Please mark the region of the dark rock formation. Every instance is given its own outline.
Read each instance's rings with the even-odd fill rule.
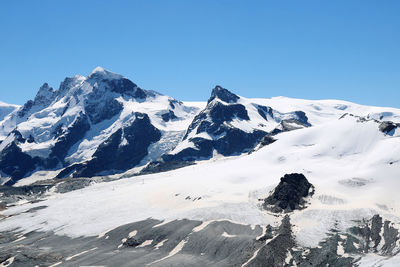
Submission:
[[[360,250],[364,253],[377,253],[384,256],[392,255],[395,253],[396,243],[400,238],[399,234],[399,230],[395,228],[392,222],[388,220],[383,221],[383,219],[380,215],[376,214],[369,220],[361,222],[359,226],[350,227],[349,231],[360,240]],[[377,247],[381,247],[380,251]]]
[[[146,167],[142,169],[138,175],[141,175],[155,173],[164,172],[184,167],[196,164],[192,161],[180,161],[182,160],[176,161],[173,160],[165,161],[162,159],[154,161],[153,161],[149,163]]]
[[[56,136],[58,137],[57,141],[52,149],[48,160],[48,164],[50,168],[55,166],[58,162],[63,162],[63,161],[69,150],[73,145],[84,137],[86,132],[90,129],[90,124],[86,115],[81,112],[70,127],[64,131],[61,130],[61,126],[57,128]]]
[[[282,177],[280,182],[273,192],[269,197],[265,199],[263,204],[264,208],[270,210],[274,212],[288,212],[292,211],[296,209],[300,209],[304,208],[305,201],[304,198],[312,194],[309,190],[314,188],[308,181],[304,175],[299,173],[294,173],[290,174],[286,174]]]
[[[24,117],[28,114],[32,107],[34,103],[32,100],[28,100],[20,109],[17,113],[18,117]]]
[[[274,143],[277,140],[273,138],[269,135],[265,135],[267,136],[264,136],[261,140],[258,148],[261,148],[270,144]]]
[[[393,134],[392,131],[399,127],[400,127],[400,124],[394,123],[390,121],[385,121],[380,123],[379,128],[380,131],[386,134],[391,135]]]
[[[90,102],[89,100],[86,101],[85,106],[85,110],[86,114],[88,114],[91,121],[94,124],[110,119],[122,111],[123,108],[121,103],[120,103],[116,100],[113,98],[106,98],[100,101],[94,101]]]
[[[275,237],[264,245],[260,250],[255,259],[249,262],[248,266],[285,266],[285,261],[287,254],[295,245],[295,241],[292,235],[290,220],[289,216],[286,215],[282,220],[281,224],[275,234]]]
[[[26,117],[32,113],[32,110],[36,109],[33,107],[42,107],[40,108],[46,107],[54,100],[56,95],[56,91],[46,83],[44,83],[40,88],[33,101],[31,100],[27,101],[23,106],[17,113],[18,117],[23,118],[21,117]]]
[[[13,184],[17,181],[24,177],[29,173],[33,171],[40,162],[40,159],[36,157],[32,157],[26,153],[22,152],[21,148],[17,144],[18,137],[15,141],[11,142],[8,146],[3,149],[0,154],[0,170],[11,177],[11,180],[6,183],[9,185]]]
[[[208,103],[209,103],[216,98],[218,98],[223,101],[227,103],[236,103],[239,98],[238,96],[232,93],[228,90],[218,85],[212,90],[211,96],[208,101]]]
[[[56,178],[61,178],[73,175],[73,177],[92,177],[96,175],[99,175],[105,172],[110,173],[120,172],[135,167],[148,153],[148,147],[150,144],[159,140],[161,136],[160,131],[152,125],[147,114],[139,113],[137,112],[134,120],[131,125],[119,129],[114,133],[104,142],[98,147],[91,160],[82,164],[76,164],[68,167],[59,174]]]
[[[168,121],[178,119],[178,118],[174,113],[172,110],[170,110],[166,113],[163,113],[161,116],[163,120],[163,121],[168,122]]]
[[[264,119],[268,121],[268,117],[272,118],[274,117],[273,113],[273,109],[270,107],[260,105],[256,105],[257,109],[258,112],[260,116],[264,118]]]

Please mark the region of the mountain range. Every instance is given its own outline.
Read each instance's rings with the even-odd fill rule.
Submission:
[[[280,132],[311,126],[306,115],[303,111],[282,112],[237,95],[218,85],[214,88],[208,101],[203,105],[195,105],[182,102],[156,92],[142,89],[127,78],[98,67],[86,77],[78,75],[64,80],[56,91],[46,83],[41,86],[34,100],[30,100],[16,110],[8,109],[9,113],[0,123],[0,135],[3,139],[0,148],[0,170],[5,184],[12,184],[39,171],[59,171],[55,177],[90,177],[109,174],[121,173],[130,169],[151,163],[150,168],[154,169],[155,164],[159,170],[160,164],[169,168],[189,162],[210,159],[217,155],[228,156],[239,155],[250,151],[267,135],[273,135]]]
[[[79,75],[65,79],[56,90],[46,83],[41,86],[35,98],[20,106],[0,104],[0,263],[7,266],[76,266],[83,265],[126,266],[396,266],[400,264],[400,196],[400,110],[395,108],[367,106],[339,100],[307,100],[284,97],[262,98],[246,98],[218,85],[211,89],[209,100],[202,102],[180,101],[157,92],[143,89],[125,77],[98,67],[86,77]]]

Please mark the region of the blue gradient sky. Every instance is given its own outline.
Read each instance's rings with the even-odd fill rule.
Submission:
[[[88,75],[97,65],[126,76],[143,88],[155,90],[182,100],[207,100],[213,86],[219,84],[245,97],[258,97],[285,96],[310,99],[336,98],[372,105],[400,107],[400,1],[339,0],[331,1],[241,1],[228,0],[198,1],[187,0],[176,1],[18,1],[0,2],[0,101],[22,104],[28,99],[33,98],[41,84],[47,82],[56,89],[64,77],[76,74]]]

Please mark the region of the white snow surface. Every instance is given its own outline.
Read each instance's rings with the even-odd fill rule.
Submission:
[[[1,125],[3,120],[9,115],[21,107],[18,105],[8,104],[0,101],[0,125]],[[4,140],[9,132],[9,130],[4,128],[0,126],[0,140]]]

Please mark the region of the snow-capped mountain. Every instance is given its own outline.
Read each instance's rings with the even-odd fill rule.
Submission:
[[[3,135],[7,135],[0,147],[0,170],[4,177],[11,177],[6,183],[11,184],[38,171],[56,171],[53,178],[78,177],[90,177],[124,172],[130,169],[150,163],[144,171],[155,172],[183,166],[196,161],[209,159],[218,156],[233,156],[248,152],[258,145],[262,139],[282,132],[311,126],[305,113],[301,110],[286,112],[282,112],[237,95],[219,86],[213,88],[210,98],[201,111],[197,105],[186,104],[156,92],[142,89],[125,77],[97,67],[88,77],[78,75],[64,80],[56,91],[46,83],[41,86],[36,97],[5,118],[0,124]]]
[[[15,125],[1,145],[0,168],[5,175],[11,171],[21,171],[33,160],[35,169],[25,171],[30,177],[21,179],[12,187],[0,186],[0,232],[4,242],[0,242],[0,261],[15,265],[76,266],[83,265],[132,266],[398,266],[400,262],[400,197],[397,191],[400,185],[400,109],[366,106],[338,100],[306,100],[278,97],[267,99],[250,99],[235,94],[219,86],[214,88],[208,101],[203,103],[181,102],[155,92],[141,89],[122,76],[97,68],[89,77],[78,76],[66,79],[57,91],[44,84],[35,100],[7,116],[1,125]],[[77,178],[50,179],[57,176]],[[118,173],[111,176],[96,175]]]
[[[311,126],[306,115],[303,111],[295,111],[286,113],[282,113],[267,106],[261,105],[251,100],[236,95],[220,86],[216,86],[213,90],[205,108],[197,115],[189,126],[187,131],[183,139],[175,149],[163,157],[165,161],[174,160],[192,161],[200,159],[209,159],[216,155],[228,156],[239,155],[252,149],[267,135],[273,135],[283,131],[287,131]]]
[[[153,91],[143,90],[126,78],[98,67],[87,77],[77,75],[71,78],[66,78],[60,85],[58,90],[54,90],[46,83],[40,88],[34,100],[28,101],[25,105],[2,121],[0,126],[8,135],[0,146],[0,170],[14,182],[38,170],[59,170],[70,166],[60,176],[76,175],[89,177],[100,174],[124,171],[157,158],[165,152],[171,150],[183,136],[187,127],[199,108],[185,105],[181,102]]]

